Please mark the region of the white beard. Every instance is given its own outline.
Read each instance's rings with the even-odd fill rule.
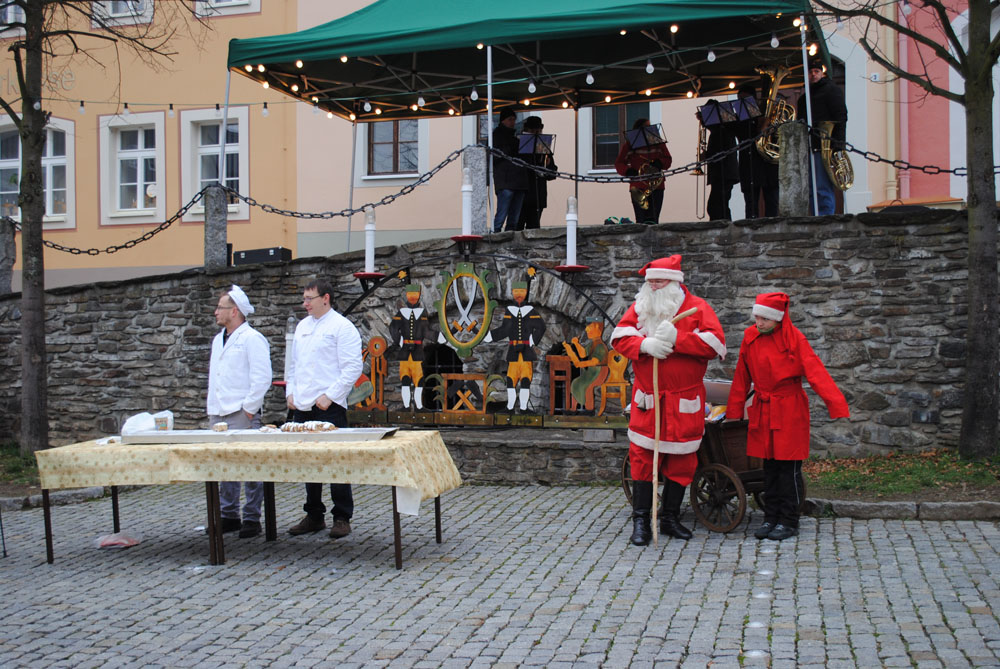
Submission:
[[[659,323],[673,318],[678,312],[685,298],[685,294],[678,281],[671,281],[668,285],[654,292],[648,283],[644,283],[635,297],[635,306],[638,328],[641,333],[648,336],[655,332]]]

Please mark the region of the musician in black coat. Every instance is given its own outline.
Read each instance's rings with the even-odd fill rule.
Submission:
[[[819,129],[823,122],[833,122],[831,150],[842,150],[846,136],[846,126],[848,114],[843,91],[826,76],[823,64],[817,60],[809,63],[810,101],[812,112],[812,129]],[[836,188],[826,172],[821,155],[821,141],[817,132],[811,132],[812,163],[816,180],[817,202],[817,215],[830,215],[835,213],[836,204],[835,193]],[[806,119],[806,98],[803,94],[798,100],[797,113],[799,118]],[[810,188],[810,207],[812,210],[812,192]]]
[[[709,159],[735,148],[737,142],[734,131],[726,124],[720,123],[709,128],[709,137],[705,154],[702,158],[707,161],[706,182],[711,188],[706,205],[706,210],[710,220],[732,220],[729,204],[732,187],[739,182],[739,166],[736,152],[732,151],[723,158],[713,161]],[[707,105],[718,104],[716,100],[709,100]],[[701,114],[697,111],[696,115],[701,122]]]
[[[754,219],[760,216],[759,204],[762,196],[764,201],[764,217],[774,217],[778,215],[779,188],[778,183],[779,165],[766,160],[762,157],[755,144],[751,144],[739,151],[739,161],[740,183],[745,203],[745,218]],[[761,130],[760,119],[748,119],[734,124],[737,139],[741,142],[757,136]],[[748,97],[756,99],[756,88],[751,85],[744,85],[739,89],[737,94],[740,99]]]
[[[551,174],[529,170],[527,177],[528,185],[517,228],[519,230],[540,228],[540,215],[547,205],[547,182],[556,179],[555,173],[558,169],[551,154],[530,153],[518,155],[525,161],[552,172]],[[530,116],[525,119],[522,127],[525,134],[540,134],[544,126],[540,117],[536,116]]]

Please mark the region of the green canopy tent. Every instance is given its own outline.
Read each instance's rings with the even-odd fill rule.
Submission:
[[[801,85],[802,37],[794,22],[811,11],[807,0],[570,0],[486,2],[482,0],[381,0],[338,20],[290,34],[230,40],[228,68],[293,97],[350,120],[388,120],[485,112],[489,99],[485,86],[490,82],[496,105],[527,105],[542,109],[725,94],[735,85],[759,79],[754,66],[780,64],[795,71],[785,83]],[[826,56],[820,32],[811,24],[809,40]]]

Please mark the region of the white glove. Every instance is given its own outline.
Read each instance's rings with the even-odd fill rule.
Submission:
[[[664,320],[659,323],[653,336],[672,345],[676,342],[677,332],[675,325],[668,320]]]
[[[669,343],[654,337],[645,337],[640,344],[640,351],[652,357],[659,359],[665,359],[673,350],[673,346]]]

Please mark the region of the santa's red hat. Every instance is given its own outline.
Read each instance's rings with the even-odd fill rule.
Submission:
[[[674,281],[683,282],[684,275],[681,269],[681,256],[677,254],[664,258],[662,258],[652,261],[644,266],[638,273],[646,280],[655,279],[665,279]]]
[[[754,316],[760,316],[767,319],[780,322],[784,319],[788,312],[789,298],[787,294],[779,292],[763,293],[757,295],[752,311]]]

